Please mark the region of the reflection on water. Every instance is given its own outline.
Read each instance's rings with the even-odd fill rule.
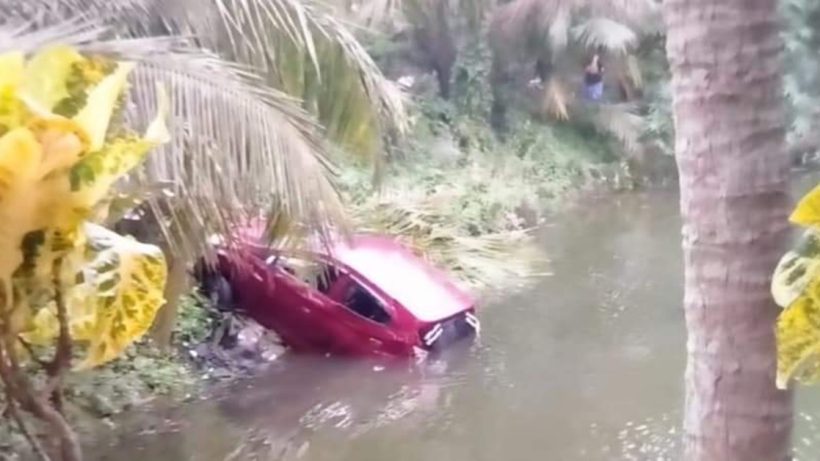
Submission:
[[[678,460],[685,339],[683,321],[678,206],[674,193],[651,193],[583,203],[552,221],[541,237],[550,256],[553,275],[540,281],[534,288],[487,307],[483,312],[483,335],[479,344],[467,351],[453,351],[452,357],[421,367],[402,364],[288,356],[262,377],[221,389],[195,403],[130,415],[115,438],[103,437],[88,451],[98,460],[212,461],[235,460],[383,461],[584,460]],[[795,452],[799,459],[817,459],[820,455],[817,422],[820,418],[820,390],[810,389],[801,394]]]

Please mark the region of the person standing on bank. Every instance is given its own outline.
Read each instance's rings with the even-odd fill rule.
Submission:
[[[603,76],[604,68],[600,60],[599,54],[597,52],[585,68],[584,75],[584,98],[591,101],[598,101],[602,98],[603,92]]]

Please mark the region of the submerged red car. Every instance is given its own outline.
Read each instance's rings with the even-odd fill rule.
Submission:
[[[299,257],[274,250],[254,239],[246,240],[237,251],[218,251],[217,263],[197,272],[202,289],[223,306],[241,310],[264,326],[277,332],[287,346],[296,351],[328,353],[342,355],[412,356],[440,350],[453,343],[475,337],[480,329],[473,298],[457,286],[444,272],[437,269],[391,238],[377,235],[358,235]]]

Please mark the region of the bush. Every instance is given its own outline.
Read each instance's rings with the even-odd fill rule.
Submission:
[[[348,165],[342,169],[341,186],[356,226],[361,230],[395,235],[423,256],[453,273],[466,285],[476,288],[514,286],[540,272],[545,256],[533,245],[532,230],[540,222],[543,212],[591,177],[599,165],[614,158],[606,138],[574,125],[547,125],[533,122],[523,115],[505,141],[496,140],[486,122],[458,109],[458,105],[436,98],[420,98],[416,123],[402,159],[391,164],[380,189],[375,192],[370,185],[371,177],[363,166]]]

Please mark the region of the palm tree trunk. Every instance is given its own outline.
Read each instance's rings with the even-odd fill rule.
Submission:
[[[777,0],[666,0],[663,5],[668,29],[667,50],[673,75],[676,152],[680,181],[685,267],[685,308],[688,333],[688,364],[686,372],[685,459],[693,461],[775,461],[788,460],[792,420],[792,395],[775,389],[775,341],[773,329],[778,312],[769,293],[769,278],[787,238],[788,188],[788,163],[784,143],[784,112],[781,85],[781,43],[778,27]]]
[[[429,64],[435,72],[439,87],[439,94],[444,99],[449,99],[451,91],[452,72],[457,56],[455,40],[450,22],[450,12],[448,2],[444,1],[433,1],[409,5],[414,9],[411,15],[417,22],[414,32],[415,39],[420,49],[424,51]],[[432,11],[423,11],[428,7]]]

